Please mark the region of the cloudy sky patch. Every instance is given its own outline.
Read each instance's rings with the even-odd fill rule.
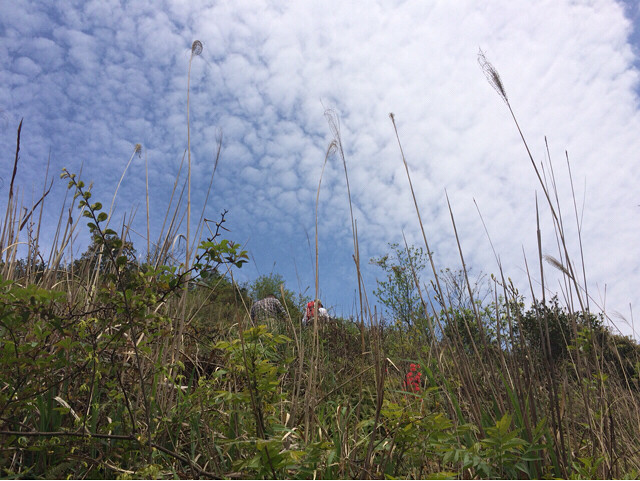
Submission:
[[[480,47],[498,70],[535,160],[539,163],[550,153],[574,257],[578,247],[565,151],[569,153],[592,294],[607,285],[607,308],[625,313],[640,300],[634,287],[640,281],[638,235],[638,182],[637,154],[640,150],[638,4],[632,1],[473,1],[287,2],[91,2],[61,1],[52,6],[26,1],[0,4],[0,145],[6,157],[1,195],[6,195],[18,121],[24,116],[19,182],[26,197],[42,186],[44,167],[51,150],[51,176],[65,167],[94,182],[94,196],[107,205],[137,142],[143,145],[143,156],[134,158],[118,194],[116,218],[138,206],[135,230],[144,233],[144,161],[149,161],[152,231],[158,233],[186,146],[187,72],[193,39],[202,40],[204,51],[192,61],[190,103],[194,206],[199,215],[214,164],[220,134],[224,143],[206,217],[213,220],[226,208],[230,238],[246,244],[256,260],[237,274],[242,281],[279,271],[295,289],[313,286],[313,244],[316,191],[331,133],[323,110],[331,107],[337,115],[347,164],[363,262],[385,253],[387,242],[402,242],[403,230],[409,242],[420,246],[421,236],[389,112],[393,112],[437,266],[455,268],[460,265],[445,195],[449,195],[466,260],[476,273],[498,271],[474,201],[478,204],[505,268],[526,293],[523,248],[531,269],[535,262],[535,195],[541,205],[545,252],[557,256],[550,215],[531,165],[506,106],[485,79],[476,59]],[[348,202],[342,161],[333,155],[325,170],[319,204],[320,274],[323,299],[339,314],[350,315],[356,286]],[[376,269],[367,265],[364,273],[370,293],[375,287]],[[53,188],[52,199],[62,199],[66,187],[60,183]],[[45,219],[46,228],[54,229],[58,218]],[[548,285],[555,285],[555,275],[549,266]],[[147,242],[133,238],[141,252]]]

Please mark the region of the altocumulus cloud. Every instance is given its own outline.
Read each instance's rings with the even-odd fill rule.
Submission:
[[[535,264],[535,194],[542,201],[540,188],[506,106],[487,83],[475,59],[479,47],[483,49],[499,71],[536,161],[546,159],[546,134],[567,226],[575,224],[564,150],[571,160],[591,295],[602,305],[607,284],[607,309],[628,312],[627,304],[640,301],[633,287],[640,282],[637,205],[639,126],[637,34],[631,21],[639,10],[612,0],[574,1],[474,1],[272,2],[251,0],[246,2],[75,2],[0,4],[0,109],[4,112],[0,142],[8,166],[14,147],[15,125],[25,116],[20,177],[26,199],[40,183],[50,148],[52,175],[65,166],[95,181],[95,196],[108,201],[136,143],[142,143],[151,169],[152,229],[159,229],[186,144],[186,84],[191,41],[201,39],[205,50],[192,64],[191,97],[194,203],[201,206],[213,166],[217,137],[222,130],[224,145],[207,217],[215,218],[220,210],[229,209],[230,238],[246,242],[257,262],[239,274],[246,279],[275,270],[284,274],[293,288],[313,285],[311,257],[316,190],[331,132],[323,115],[325,106],[334,108],[339,115],[363,260],[386,252],[386,242],[401,241],[403,230],[410,243],[419,244],[421,238],[389,113],[394,112],[437,266],[456,268],[459,262],[444,192],[449,194],[467,262],[475,271],[496,272],[497,267],[473,200],[478,204],[506,272],[526,290],[523,253]],[[340,160],[333,157],[324,172],[319,209],[321,290],[326,301],[348,315],[355,287],[346,186]],[[144,205],[144,157],[135,159],[119,191],[117,217]],[[558,256],[548,210],[542,207],[544,252]],[[365,265],[369,291],[375,286],[375,271]],[[547,286],[557,289],[555,274],[548,268]],[[572,230],[571,250],[577,255],[577,235]],[[137,230],[144,231],[143,216],[138,213]],[[63,196],[64,186],[58,185],[55,195]],[[46,222],[52,230],[57,218]]]

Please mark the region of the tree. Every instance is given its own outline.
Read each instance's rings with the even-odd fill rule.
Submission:
[[[471,268],[468,268],[466,274],[463,269],[453,270],[446,268],[440,270],[439,276],[443,290],[444,299],[439,294],[434,281],[431,282],[435,295],[435,300],[444,308],[449,307],[462,310],[467,309],[473,311],[475,305],[481,308],[491,293],[490,286],[486,280],[486,275],[481,272],[473,279],[471,279]],[[472,298],[469,294],[469,290],[467,286],[467,278],[469,278]]]
[[[570,346],[577,342],[573,330],[572,323],[575,322],[578,335],[582,332],[593,331],[597,333],[602,331],[602,319],[594,314],[579,311],[571,313],[566,307],[560,306],[557,296],[555,296],[546,304],[536,302],[525,312],[520,315],[519,329],[520,333],[534,353],[543,356],[546,350],[545,345],[551,349],[549,353],[552,360],[556,362],[568,357]],[[548,346],[547,343],[547,332],[548,334]]]
[[[486,275],[481,272],[476,278],[470,278],[470,267],[466,272],[462,269],[454,270],[447,268],[441,270],[439,276],[442,293],[438,290],[435,282],[431,281],[435,301],[441,307],[440,318],[444,336],[450,338],[454,336],[458,337],[463,347],[471,352],[474,344],[478,347],[495,342],[497,335],[497,322],[501,323],[500,328],[504,330],[503,321],[495,317],[495,305],[491,303],[485,306],[486,299],[490,297],[491,292],[489,284],[485,281]],[[470,289],[466,284],[469,279]]]
[[[420,279],[420,275],[426,264],[426,254],[423,249],[410,246],[406,249],[402,248],[396,243],[390,243],[389,246],[392,252],[383,256],[371,259],[370,263],[379,266],[386,274],[386,280],[377,280],[377,288],[373,293],[386,308],[389,315],[397,321],[410,326],[425,315],[419,291],[415,281]]]

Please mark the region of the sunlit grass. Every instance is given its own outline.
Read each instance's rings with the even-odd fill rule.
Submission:
[[[246,253],[224,236],[225,214],[214,223],[202,214],[191,232],[190,133],[187,107],[187,179],[176,176],[158,239],[150,239],[147,184],[147,238],[134,247],[128,225],[109,225],[120,185],[130,164],[141,148],[136,144],[107,211],[78,174],[62,172],[70,192],[60,205],[49,204],[50,181],[46,173],[41,197],[25,208],[16,200],[14,181],[19,166],[20,126],[0,242],[0,464],[6,477],[285,478],[606,478],[637,477],[640,467],[640,348],[633,340],[615,335],[602,326],[602,313],[590,312],[583,258],[574,263],[567,247],[571,234],[562,222],[555,181],[549,185],[530,157],[551,212],[551,225],[560,241],[560,258],[546,258],[570,287],[563,305],[543,288],[538,294],[530,277],[532,305],[527,307],[499,263],[486,296],[479,296],[465,263],[466,248],[458,237],[453,209],[448,206],[462,267],[456,275],[437,266],[413,189],[411,175],[402,147],[399,120],[390,115],[429,261],[431,287],[425,287],[412,261],[401,266],[419,293],[421,311],[406,324],[383,318],[371,302],[361,275],[357,222],[351,215],[359,310],[353,317],[301,325],[301,299],[281,285],[276,293],[287,307],[287,317],[254,326],[248,313],[256,294],[255,284],[238,285],[233,274],[246,260]],[[342,161],[351,210],[351,192],[337,114],[326,112],[333,137],[321,162]],[[497,70],[481,55],[482,67],[519,127]],[[322,200],[322,177],[316,192],[315,298],[319,291],[318,205]],[[546,226],[538,215],[538,271],[543,282],[545,265],[539,233]],[[42,216],[58,216],[57,231],[45,234],[41,231]],[[91,234],[91,247],[75,245],[76,234],[85,228]],[[49,253],[40,252],[44,234],[52,240]],[[201,50],[194,41],[190,62]],[[26,246],[27,257],[18,256],[18,247]],[[220,155],[221,137],[212,178]]]

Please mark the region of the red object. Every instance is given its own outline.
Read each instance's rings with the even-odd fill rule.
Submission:
[[[310,301],[307,305],[306,310],[306,316],[307,320],[309,320],[313,318],[314,314],[314,308],[315,304],[314,301]]]
[[[411,363],[409,367],[409,372],[407,372],[406,377],[404,384],[406,390],[410,392],[412,391],[417,393],[420,392],[421,377],[420,366],[415,364]]]

